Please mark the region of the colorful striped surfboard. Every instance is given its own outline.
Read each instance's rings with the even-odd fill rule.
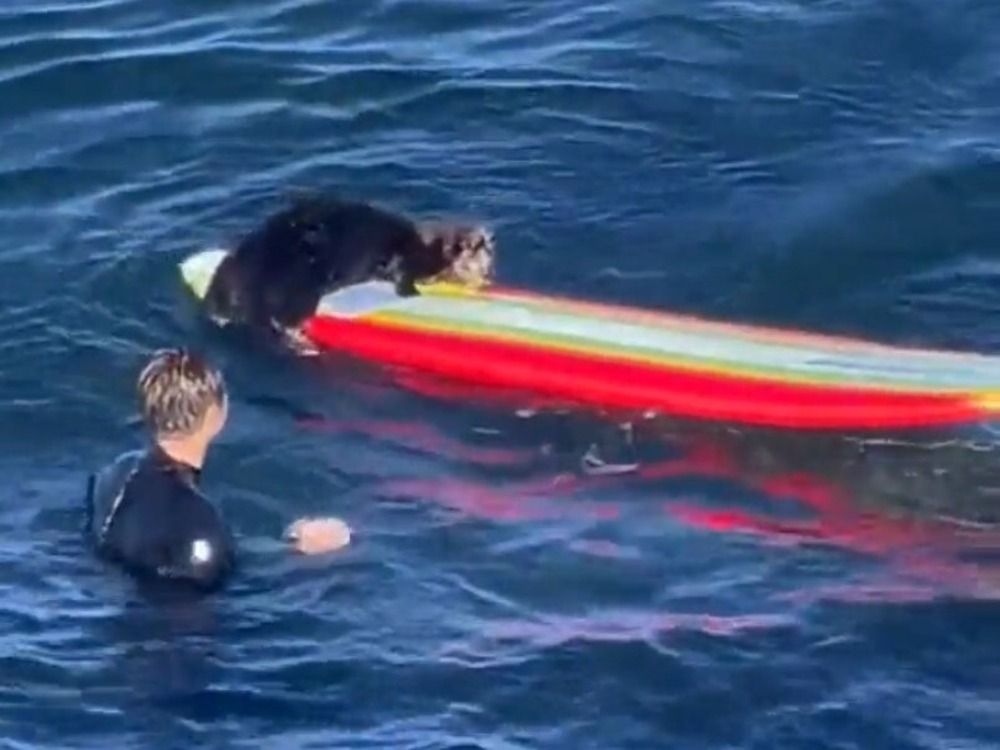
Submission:
[[[988,420],[1000,411],[1000,357],[900,347],[787,330],[707,321],[698,318],[546,296],[499,287],[475,291],[440,285],[421,288],[421,296],[400,299],[388,284],[370,283],[326,295],[303,329],[317,347],[485,387],[520,390],[577,403],[739,423],[810,429],[868,429],[922,427]],[[211,250],[193,255],[181,264],[182,279],[200,300],[225,251]]]

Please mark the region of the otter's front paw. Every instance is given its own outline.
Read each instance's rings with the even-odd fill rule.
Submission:
[[[414,279],[410,277],[401,277],[396,280],[395,287],[397,294],[402,297],[418,296],[419,293],[415,285]]]

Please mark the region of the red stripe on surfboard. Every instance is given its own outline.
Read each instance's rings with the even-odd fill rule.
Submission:
[[[699,418],[767,425],[817,429],[932,426],[982,419],[984,413],[964,394],[903,393],[871,388],[788,383],[777,380],[692,371],[681,367],[655,366],[607,356],[584,356],[528,344],[514,344],[461,334],[417,331],[388,323],[315,316],[306,323],[306,333],[318,346],[389,364],[485,386],[527,390],[610,408],[647,409]]]

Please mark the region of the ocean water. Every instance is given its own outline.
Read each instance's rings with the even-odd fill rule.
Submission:
[[[931,346],[1000,351],[1000,5],[982,0],[631,0],[627,2],[215,0],[6,0],[0,10],[0,380],[0,748],[524,748],[983,749],[1000,747],[1000,444],[991,425],[914,435],[804,435],[565,410],[536,412],[478,394],[460,400],[398,387],[379,369],[331,358],[302,362],[211,329],[180,290],[175,266],[188,252],[233,241],[296,188],[330,188],[414,214],[475,216],[497,229],[501,280],[541,291]],[[224,594],[192,602],[154,601],[92,556],[79,535],[84,475],[142,441],[134,410],[133,379],[152,348],[196,345],[224,369],[234,398],[230,425],[211,455],[204,484],[239,537],[244,567]],[[327,559],[294,557],[279,541],[285,524],[306,514],[338,514],[356,529],[352,547]]]

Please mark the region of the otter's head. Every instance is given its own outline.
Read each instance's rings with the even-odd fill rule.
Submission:
[[[435,271],[425,280],[429,282],[451,282],[475,288],[485,286],[492,281],[495,271],[495,241],[491,231],[480,225],[464,225],[439,222],[430,222],[419,225],[420,236],[436,267]]]

